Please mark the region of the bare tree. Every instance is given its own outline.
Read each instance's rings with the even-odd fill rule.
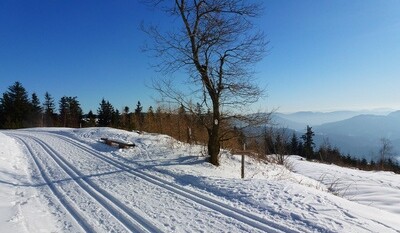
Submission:
[[[384,137],[380,139],[381,145],[380,149],[379,150],[379,154],[380,158],[379,162],[382,170],[383,170],[385,162],[390,159],[393,154],[393,147],[391,141],[387,138]]]
[[[197,98],[202,106],[209,110],[210,116],[204,124],[208,132],[208,153],[212,164],[219,165],[218,157],[221,145],[221,141],[225,135],[221,135],[221,126],[232,120],[233,112],[239,112],[240,108],[256,102],[262,97],[263,89],[255,82],[253,68],[254,64],[262,59],[265,53],[266,41],[263,33],[256,30],[251,20],[262,12],[262,8],[260,4],[243,0],[177,0],[173,1],[159,0],[148,0],[147,2],[159,7],[176,19],[168,32],[164,31],[157,27],[142,27],[154,40],[153,44],[144,49],[154,53],[155,58],[161,58],[155,66],[157,70],[167,75],[183,69],[190,75],[186,80],[189,87],[190,92],[178,90],[171,79],[158,80],[153,84],[154,88],[160,92],[163,98],[174,99],[179,105],[183,104],[187,110],[192,111],[191,101]]]

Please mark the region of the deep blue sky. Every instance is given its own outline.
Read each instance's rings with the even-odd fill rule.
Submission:
[[[269,41],[269,53],[257,66],[257,76],[261,84],[267,87],[268,97],[254,107],[265,111],[276,108],[284,112],[304,110],[322,111],[382,108],[400,109],[400,0],[336,0],[332,1],[298,0],[265,0],[265,11],[262,17],[257,19],[257,23],[266,34]],[[142,53],[140,48],[147,38],[139,29],[141,22],[166,24],[161,12],[151,10],[134,0],[103,1],[51,0],[30,1],[10,0],[1,0],[0,5],[0,90],[1,94],[16,81],[21,81],[29,93],[36,92],[43,101],[44,92],[48,91],[58,101],[62,95],[77,96],[85,112],[90,110],[96,111],[103,96],[120,110],[127,105],[133,110],[139,99],[146,109],[151,105],[156,105],[152,97],[157,95],[148,86],[152,79],[161,76],[149,66],[150,56]]]

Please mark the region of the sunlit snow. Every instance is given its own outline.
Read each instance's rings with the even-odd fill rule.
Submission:
[[[193,232],[400,232],[400,176],[389,172],[369,172],[329,165],[307,162],[296,156],[289,157],[291,171],[282,166],[246,158],[245,179],[240,179],[240,155],[231,155],[225,151],[221,154],[221,167],[215,167],[206,162],[204,146],[184,144],[164,135],[130,132],[108,128],[67,129],[63,128],[33,129],[0,131],[0,232]],[[121,149],[100,143],[101,136],[135,144],[135,148]]]

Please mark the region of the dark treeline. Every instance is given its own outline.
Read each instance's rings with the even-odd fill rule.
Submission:
[[[127,130],[145,131],[151,133],[159,133],[169,135],[181,141],[192,143],[206,144],[208,139],[207,130],[204,123],[211,120],[212,115],[209,110],[205,110],[198,104],[194,106],[190,111],[181,106],[175,108],[159,106],[155,109],[150,105],[146,110],[138,100],[135,109],[131,110],[128,106],[124,107],[121,111],[115,108],[109,101],[102,99],[95,113],[91,110],[87,113],[83,113],[78,97],[63,96],[60,100],[56,101],[49,92],[45,92],[43,104],[41,103],[38,96],[34,92],[29,98],[29,94],[20,82],[16,82],[0,97],[0,128],[5,129],[10,129],[34,127],[70,127],[74,128],[85,127],[112,127]],[[223,145],[225,148],[238,147],[236,134],[240,132],[233,127],[223,125],[226,129],[224,135]]]
[[[64,96],[56,102],[49,92],[45,92],[43,104],[35,92],[30,95],[20,82],[16,82],[0,97],[0,129],[10,129],[34,127],[70,127],[74,128],[85,127],[112,127],[130,131],[135,130],[169,135],[181,141],[206,145],[208,138],[205,122],[213,120],[209,110],[204,109],[198,104],[188,111],[182,105],[174,108],[159,106],[155,109],[151,106],[144,110],[139,100],[132,111],[127,105],[120,111],[113,106],[109,101],[102,99],[96,112],[90,111],[84,115],[77,97]],[[375,160],[369,161],[342,154],[338,147],[332,147],[327,139],[317,150],[315,147],[312,128],[307,126],[305,133],[299,137],[294,133],[289,133],[288,130],[269,127],[250,129],[257,132],[255,136],[248,136],[252,134],[235,128],[235,124],[221,126],[224,130],[224,140],[221,140],[223,148],[238,151],[242,150],[246,143],[246,151],[251,151],[253,155],[265,160],[268,155],[276,155],[276,162],[283,164],[288,155],[299,155],[309,160],[342,166],[354,167],[365,170],[386,170],[400,173],[400,165],[390,156],[384,156],[385,150],[380,150],[381,156]]]
[[[0,127],[4,129],[11,129],[33,127],[51,127],[55,126],[64,127],[80,127],[83,113],[78,100],[77,97],[71,97],[63,96],[57,103],[48,92],[45,93],[43,105],[40,101],[36,93],[34,93],[30,96],[20,82],[15,82],[2,96],[0,99]],[[58,103],[58,112],[57,114],[56,105]]]

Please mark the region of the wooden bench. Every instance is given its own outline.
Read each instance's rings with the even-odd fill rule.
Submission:
[[[135,147],[135,144],[133,143],[128,143],[116,140],[105,138],[101,138],[101,139],[103,142],[104,143],[111,146],[115,145],[119,147],[117,148],[124,148]]]

